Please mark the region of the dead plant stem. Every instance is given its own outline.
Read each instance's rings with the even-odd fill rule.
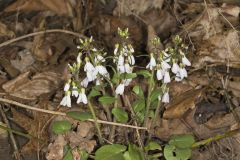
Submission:
[[[23,108],[31,110],[45,113],[50,114],[62,116],[66,116],[66,113],[56,111],[52,111],[44,109],[36,108],[28,105],[22,104],[18,102],[8,99],[2,98],[0,98],[0,102],[2,102],[10,104]],[[101,120],[97,120],[96,122],[102,124],[117,126],[131,128],[142,130],[147,130],[147,128],[145,127],[140,127],[124,124],[112,122],[105,121]],[[94,119],[89,119],[86,121],[94,122]]]

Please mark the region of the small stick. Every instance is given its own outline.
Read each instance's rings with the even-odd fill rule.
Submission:
[[[22,104],[18,102],[11,100],[3,98],[0,98],[0,102],[2,102],[15,105],[22,108],[29,109],[35,111],[46,113],[50,114],[63,116],[67,116],[66,113],[56,111],[52,111],[44,109],[36,108],[28,105]],[[97,120],[96,122],[102,124],[106,124],[116,126],[131,128],[142,130],[147,130],[147,128],[145,127],[141,127],[135,126],[124,124],[112,122],[105,121],[101,120]],[[86,121],[95,122],[94,119],[89,119]]]
[[[12,145],[14,149],[14,156],[17,160],[21,160],[21,158],[17,144],[14,136],[12,131],[8,131],[9,133],[10,138],[12,143]],[[0,112],[4,122],[7,126],[9,128],[10,128],[10,124],[3,110],[1,104],[0,107]]]
[[[81,38],[87,38],[84,35],[74,32],[66,30],[60,29],[51,29],[49,30],[41,31],[32,33],[18,37],[4,42],[0,44],[0,48],[8,45],[15,42],[31,37],[36,36],[41,34],[50,33],[63,33],[68,34]]]

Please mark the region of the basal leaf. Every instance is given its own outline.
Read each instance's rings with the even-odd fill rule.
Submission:
[[[192,136],[194,135],[187,134],[185,135],[177,135],[173,136],[169,142],[169,144],[176,146],[178,148],[190,148],[195,141],[194,137]]]
[[[177,158],[181,160],[187,160],[191,157],[191,153],[193,151],[189,148],[182,149],[178,148],[176,148],[175,153]]]
[[[73,111],[69,111],[71,112],[67,112],[66,115],[76,120],[84,121],[92,118],[92,114],[88,112]]]
[[[162,150],[161,146],[156,142],[152,141],[150,141],[145,147],[146,152],[147,151],[154,150]]]
[[[129,154],[130,160],[144,160],[143,153],[144,152],[141,152],[139,148],[135,145],[133,144],[129,144],[128,150]]]
[[[164,156],[166,160],[178,160],[174,154],[173,153],[175,150],[175,146],[171,145],[166,145],[164,148]]]
[[[52,127],[52,131],[56,134],[62,134],[70,130],[72,126],[70,122],[66,121],[62,120],[64,121],[57,121],[53,122]]]
[[[127,147],[123,145],[115,144],[111,144],[113,145],[105,145],[98,149],[95,153],[95,160],[124,160],[123,153],[126,149]]]

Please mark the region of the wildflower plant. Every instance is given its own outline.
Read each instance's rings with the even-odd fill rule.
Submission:
[[[97,118],[95,112],[96,108],[92,105],[96,103],[97,98],[99,103],[98,106],[103,108],[109,121],[113,121],[114,120],[121,123],[125,123],[129,121],[129,113],[125,110],[129,110],[134,121],[134,125],[139,125],[147,127],[150,118],[154,124],[155,119],[159,112],[161,104],[170,102],[169,89],[168,84],[172,81],[180,81],[187,77],[187,72],[185,67],[191,65],[190,61],[186,58],[185,52],[186,54],[187,47],[182,43],[182,39],[178,36],[174,37],[172,41],[173,45],[164,50],[160,49],[160,38],[152,39],[153,49],[149,56],[149,61],[143,70],[135,70],[136,67],[133,46],[128,42],[129,38],[128,29],[122,30],[118,27],[118,34],[120,38],[120,42],[116,44],[112,55],[108,55],[104,52],[94,47],[93,38],[80,39],[80,43],[78,47],[79,51],[75,63],[67,65],[71,74],[71,78],[66,83],[64,87],[65,96],[63,98],[60,104],[71,108],[72,98],[76,99],[77,104],[81,103],[88,106],[96,125],[100,144],[103,140],[99,124],[97,122]],[[128,94],[126,94],[126,86],[130,89],[130,85],[136,76],[143,76],[147,81],[147,91],[144,91],[141,84],[136,84],[131,88],[135,96],[132,101],[134,102],[126,103],[129,101]],[[120,98],[121,96],[124,102],[122,102]]]

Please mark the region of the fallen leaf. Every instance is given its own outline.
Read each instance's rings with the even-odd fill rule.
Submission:
[[[171,119],[180,118],[189,110],[195,108],[195,104],[197,100],[201,97],[202,93],[202,89],[199,89],[195,90],[195,89],[183,93],[179,96],[175,98],[171,101],[171,103],[166,106],[166,110],[163,115],[163,118],[166,119]]]
[[[61,78],[60,74],[54,72],[48,71],[50,72],[46,72],[38,73],[31,78],[33,79],[30,79],[30,72],[27,72],[22,74],[15,79],[11,80],[3,85],[3,89],[12,96],[27,100],[34,100],[40,97],[41,96],[46,95],[51,93],[58,88],[61,83]]]
[[[7,26],[1,22],[0,23],[0,36],[7,36],[12,38],[16,36],[15,35],[13,31],[9,30]]]

